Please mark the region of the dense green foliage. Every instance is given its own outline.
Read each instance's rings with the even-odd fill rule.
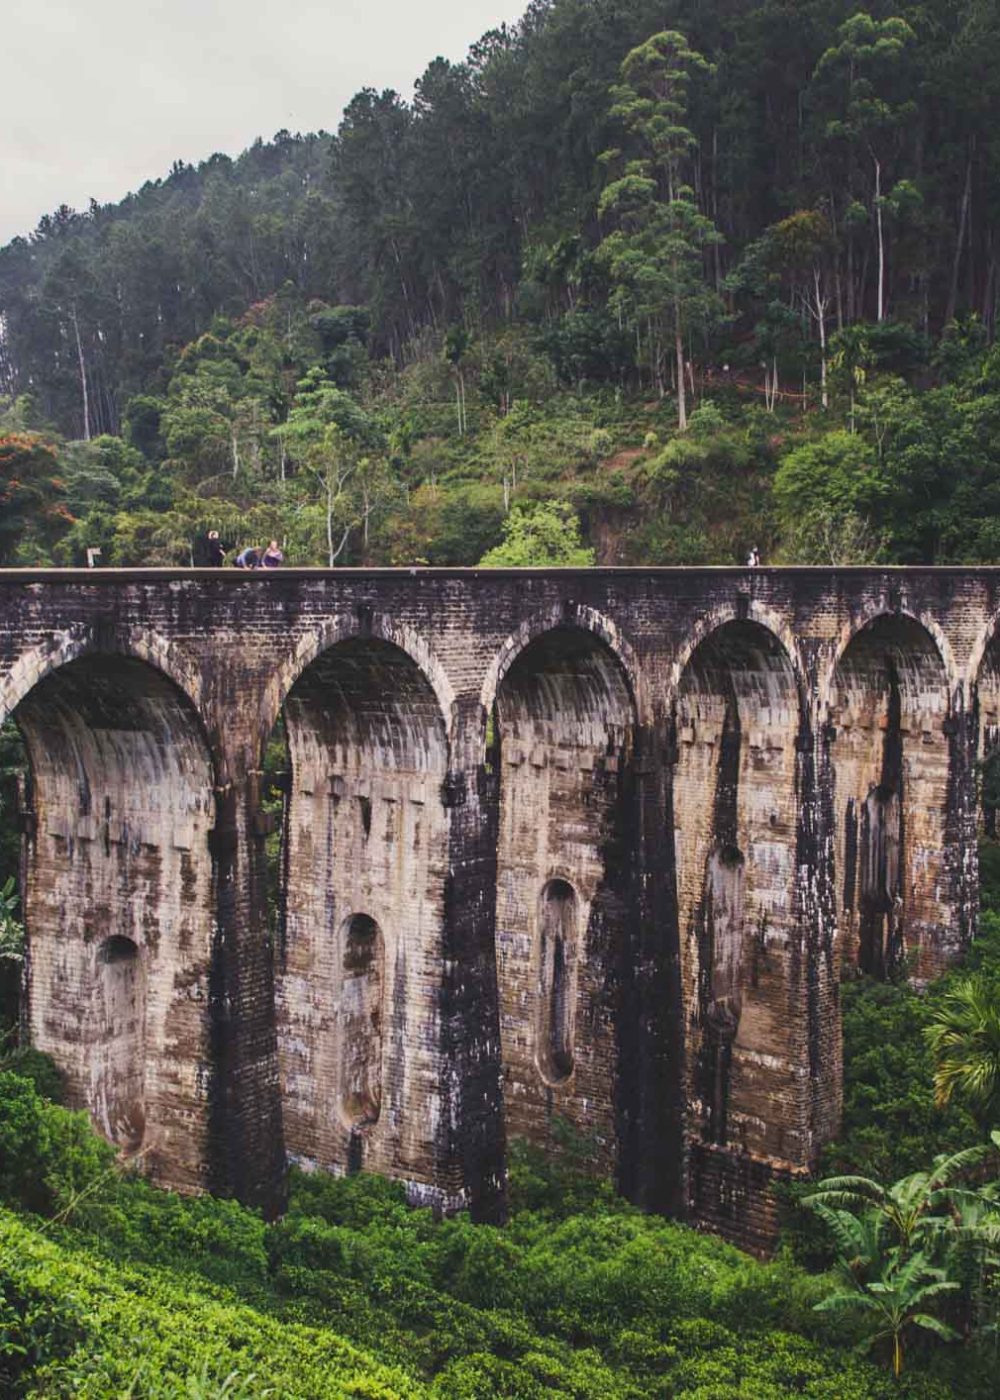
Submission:
[[[578,522],[568,507],[560,503],[539,502],[531,510],[516,505],[504,522],[502,543],[486,553],[481,561],[483,566],[492,568],[536,566],[581,568],[594,564],[593,551],[583,546],[580,540]]]
[[[402,1400],[423,1395],[425,1390],[398,1371],[361,1354],[330,1331],[281,1322],[191,1279],[175,1280],[169,1272],[112,1264],[75,1240],[72,1249],[59,1246],[5,1210],[0,1210],[0,1387],[5,1395],[101,1400],[122,1396],[153,1399],[246,1400],[266,1396],[323,1400]]]
[[[0,1364],[9,1394],[112,1396],[134,1384],[133,1395],[178,1395],[200,1377],[212,1396],[234,1372],[241,1393],[293,1396],[425,1394],[442,1397],[639,1397],[651,1394],[860,1397],[899,1395],[878,1370],[844,1351],[855,1331],[824,1320],[812,1307],[829,1286],[787,1262],[761,1265],[719,1241],[640,1214],[567,1169],[543,1179],[537,1159],[514,1170],[533,1206],[521,1205],[504,1231],[408,1209],[397,1186],[370,1178],[295,1177],[289,1214],[272,1226],[233,1202],[182,1199],[108,1170],[108,1150],[87,1135],[78,1117],[41,1100],[28,1082],[7,1074],[0,1095],[4,1200],[18,1212],[41,1205],[54,1221],[0,1211]],[[29,1156],[63,1193],[43,1203],[28,1167]],[[923,1377],[906,1394],[944,1399],[948,1386]],[[47,1137],[58,1120],[70,1129]]]
[[[990,1142],[974,1145],[950,1156],[938,1155],[932,1165],[889,1184],[855,1173],[826,1179],[806,1199],[806,1205],[820,1217],[836,1249],[841,1285],[820,1301],[817,1311],[849,1311],[862,1319],[870,1346],[888,1348],[895,1377],[901,1375],[907,1341],[918,1330],[950,1343],[973,1337],[983,1340],[996,1335],[998,1308],[997,1272],[1000,1267],[1000,1206],[995,1172],[1000,1154],[1000,1130],[993,1131]]]
[[[881,983],[867,977],[846,983],[841,988],[844,1023],[844,1113],[840,1138],[823,1155],[825,1172],[855,1171],[889,1181],[927,1166],[934,1154],[955,1152],[984,1138],[994,1122],[981,1124],[958,1095],[945,1105],[935,1103],[934,1058],[926,1033],[939,1009],[971,973],[978,973],[992,990],[995,1001],[1000,1001],[1000,890],[992,879],[993,854],[999,847],[985,847],[981,935],[960,967],[942,977],[923,993],[904,981]]]
[[[828,1174],[820,1189],[802,1185],[787,1190],[786,1239],[797,1257],[817,1268],[835,1262],[842,1282],[820,1306],[855,1314],[875,1346],[882,1345],[901,1368],[906,1347],[920,1329],[949,1341],[978,1334],[995,1338],[1000,1310],[1000,1227],[995,1180],[999,1139],[990,1086],[1000,1067],[1000,1044],[992,1044],[989,1033],[1000,1007],[1000,847],[991,841],[980,845],[982,932],[962,964],[921,992],[904,981],[883,983],[865,977],[843,984],[844,1104],[841,1138],[826,1149],[822,1164]],[[973,1076],[946,1073],[955,1046],[939,1034],[942,1025],[953,1028],[958,1004],[963,1043],[968,1036],[970,1000],[984,1014],[987,1034],[973,1021]]]
[[[990,560],[997,554],[999,379],[993,340],[1000,283],[993,235],[1000,155],[987,127],[1000,75],[1000,24],[985,0],[856,6],[840,0],[654,3],[650,0],[533,0],[520,24],[489,32],[460,64],[433,60],[409,101],[366,87],[349,103],[335,135],[277,136],[240,156],[178,166],[117,205],[59,211],[0,252],[0,563],[82,563],[95,546],[106,563],[197,563],[202,532],[218,527],[229,550],[278,536],[291,563],[473,564],[498,546],[511,508],[553,504],[577,514],[583,545],[599,563],[740,562],[755,544],[766,558],[820,562]],[[518,563],[548,563],[545,544],[513,551]]]
[[[43,412],[66,430],[80,413],[79,350],[90,372],[91,434],[119,431],[127,399],[150,386],[170,351],[206,332],[214,315],[237,313],[293,282],[305,298],[371,306],[377,352],[398,352],[427,326],[503,324],[512,313],[540,315],[559,329],[563,316],[582,307],[599,316],[608,287],[594,258],[603,179],[597,156],[624,143],[609,94],[628,51],[663,29],[678,30],[714,66],[691,84],[686,125],[697,139],[687,182],[724,237],[710,261],[717,286],[763,233],[797,210],[819,210],[829,226],[829,262],[822,268],[836,323],[878,318],[878,214],[886,262],[882,308],[926,330],[973,311],[991,322],[997,292],[992,241],[998,154],[982,128],[997,96],[1000,38],[995,9],[977,0],[870,6],[874,20],[838,0],[793,5],[763,0],[737,6],[681,0],[667,7],[643,0],[534,0],[520,24],[485,34],[461,64],[435,59],[418,80],[414,101],[366,87],[349,103],[335,136],[279,134],[233,161],[217,154],[197,167],[180,165],[117,205],[55,212],[28,239],[14,240],[0,261],[0,300],[7,323],[1,387],[44,385]],[[740,311],[750,324],[771,311],[764,298]]]

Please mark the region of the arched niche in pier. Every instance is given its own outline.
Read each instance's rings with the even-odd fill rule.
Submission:
[[[127,1153],[142,1150],[144,1165],[166,1184],[188,1189],[210,1185],[209,1113],[214,1066],[209,1019],[215,892],[209,834],[215,819],[213,771],[207,742],[193,705],[172,681],[145,661],[118,655],[88,654],[54,669],[26,693],[13,713],[29,754],[29,779],[24,802],[24,912],[28,943],[28,1017],[32,1044],[51,1054],[66,1076],[71,1104],[88,1108],[98,1128]]]
[[[945,865],[956,834],[949,829],[950,725],[949,690],[944,662],[934,638],[918,620],[905,614],[882,614],[852,636],[837,660],[830,689],[829,764],[834,795],[835,889],[842,964],[880,978],[904,969],[919,977],[933,975],[947,960],[946,948],[956,938],[957,913]]]
[[[618,1145],[622,1138],[619,1065],[622,971],[632,946],[634,831],[634,753],[636,718],[633,697],[620,660],[605,641],[582,627],[565,625],[541,633],[519,651],[500,679],[492,721],[500,798],[496,920],[502,1054],[508,1132],[545,1144],[551,1143],[554,1116],[570,1121],[586,1141],[596,1169],[623,1174]]]
[[[91,1112],[103,1135],[129,1152],[140,1149],[145,1134],[146,980],[142,955],[135,941],[115,934],[104,940],[96,950],[93,1000],[89,1008],[90,1032]]]
[[[383,1045],[385,1014],[385,947],[382,932],[375,920],[363,913],[355,913],[347,919],[341,929],[339,1032],[339,1108],[345,1123],[353,1134],[367,1130],[378,1122],[381,1113],[382,1097]]]
[[[276,922],[279,1059],[286,1143],[292,1158],[335,1171],[369,1169],[434,1187],[442,1133],[441,1092],[447,1076],[441,1030],[442,940],[448,870],[448,816],[443,797],[449,755],[444,716],[428,678],[406,650],[382,638],[352,636],[330,646],[306,667],[287,694],[282,721],[287,744],[284,820],[272,859],[278,869]]]
[[[732,620],[719,625],[697,645],[684,666],[673,701],[675,752],[673,795],[678,908],[692,1132],[702,1140],[720,1147],[737,1145],[760,1154],[795,1159],[788,1126],[770,1107],[775,1098],[792,1097],[799,1068],[786,1029],[801,1017],[795,893],[798,831],[797,752],[802,722],[801,690],[792,660],[777,635],[753,620]]]
[[[539,982],[537,1002],[536,1048],[540,1072],[549,1083],[558,1084],[568,1080],[574,1069],[574,1054],[577,968],[579,937],[579,915],[578,900],[573,886],[563,879],[547,881],[542,891],[539,915]]]

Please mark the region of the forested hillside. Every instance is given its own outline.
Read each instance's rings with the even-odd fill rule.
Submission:
[[[1000,153],[991,118],[1000,97],[1000,16],[990,0],[876,4],[859,13],[856,0],[534,0],[519,25],[488,32],[459,64],[433,60],[409,100],[364,86],[330,134],[289,135],[172,171],[115,205],[58,211],[0,252],[0,562],[82,562],[87,546],[101,547],[104,563],[191,562],[197,535],[214,525],[230,547],[277,534],[293,562],[474,563],[499,544],[494,561],[734,562],[755,542],[768,560],[990,560],[1000,491],[1000,355],[995,353]]]

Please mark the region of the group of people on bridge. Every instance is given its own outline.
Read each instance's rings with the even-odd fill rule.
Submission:
[[[283,563],[284,555],[276,539],[271,539],[265,548],[251,545],[244,548],[237,554],[234,563],[235,567],[243,569],[265,569],[278,567]],[[202,553],[204,565],[210,567],[220,567],[224,564],[227,552],[222,545],[218,530],[209,530]]]

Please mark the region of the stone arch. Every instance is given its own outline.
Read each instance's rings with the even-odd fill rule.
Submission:
[[[424,676],[436,699],[450,739],[455,718],[455,691],[443,665],[420,633],[406,625],[395,622],[381,613],[357,610],[352,613],[338,614],[302,636],[286,665],[267,681],[261,703],[264,736],[269,735],[289,696],[302,676],[317,659],[343,641],[371,638],[391,644],[407,655]]]
[[[19,654],[8,672],[0,678],[0,723],[9,718],[28,693],[49,674],[70,662],[92,655],[129,657],[144,662],[162,673],[188,700],[196,713],[201,714],[202,680],[200,670],[178,645],[146,629],[134,628],[108,639],[101,636],[91,627],[73,626],[52,636],[49,641]]]
[[[917,976],[928,976],[948,958],[948,945],[960,946],[958,899],[948,872],[948,847],[954,848],[961,834],[950,829],[952,767],[954,662],[940,629],[910,612],[876,611],[841,641],[825,687],[829,764],[834,795],[835,889],[843,962],[880,977],[910,961]]]
[[[994,840],[1000,835],[1000,803],[997,792],[1000,760],[1000,614],[993,615],[977,639],[972,651],[966,674],[966,689],[973,721],[974,758],[981,766],[976,773],[976,819],[986,836]]]
[[[324,633],[332,644],[320,650],[314,637],[301,648],[299,660],[314,653],[287,691],[282,709],[289,760],[283,859],[285,879],[276,982],[279,1064],[287,1146],[291,1157],[337,1171],[365,1168],[434,1187],[440,1104],[447,1087],[441,1071],[441,990],[445,977],[444,936],[448,874],[449,809],[446,804],[449,755],[448,718],[440,702],[450,694],[440,673],[435,684],[410,651],[381,634],[389,628],[350,621]],[[352,928],[358,935],[356,959],[363,963],[363,930],[373,934],[371,966],[356,977],[348,966]],[[365,1015],[377,1017],[378,1028],[360,1034]]]
[[[607,615],[587,606],[563,602],[527,619],[505,639],[492,661],[481,686],[480,703],[484,716],[491,714],[502,682],[523,651],[540,637],[555,630],[577,628],[598,638],[615,658],[626,681],[639,723],[645,723],[650,714],[649,697],[643,671],[635,651],[620,629]]]
[[[995,650],[1000,642],[1000,612],[995,612],[990,614],[986,623],[978,633],[972,647],[965,670],[964,679],[967,691],[971,694],[979,682],[989,652]]]
[[[898,607],[893,608],[876,605],[862,611],[845,622],[841,627],[819,680],[818,693],[821,714],[826,715],[832,702],[842,657],[858,636],[883,619],[899,619],[903,628],[912,624],[926,634],[937,653],[946,682],[946,693],[950,698],[963,679],[950,642],[937,620],[924,612]]]
[[[616,1072],[620,1054],[622,969],[632,956],[634,897],[631,860],[634,838],[634,776],[637,719],[633,685],[618,652],[594,629],[567,622],[561,612],[556,623],[507,651],[507,664],[498,665],[493,720],[495,745],[489,766],[499,777],[496,937],[506,1119],[510,1133],[548,1143],[554,1113],[569,1120],[595,1145],[595,1167],[623,1175],[623,1094],[631,1089]],[[573,895],[546,910],[546,891]],[[561,939],[564,965],[558,978],[554,961],[557,938]],[[553,1022],[553,994],[559,1001],[557,1025]]]
[[[797,880],[800,812],[799,752],[808,733],[808,708],[794,655],[774,630],[755,618],[728,616],[696,637],[679,670],[671,699],[675,757],[672,791],[678,911],[688,1074],[692,1095],[691,1128],[696,1137],[717,1147],[738,1145],[760,1155],[793,1156],[780,1114],[762,1110],[761,1103],[786,1102],[790,1112],[797,1097],[798,1063],[774,1049],[787,1043],[785,1028],[799,1017]]]
[[[20,672],[19,687],[34,673],[35,683],[21,694],[12,713],[25,741],[30,771],[29,804],[26,811],[24,912],[28,939],[28,1015],[32,1044],[52,1054],[67,1078],[70,1102],[89,1110],[100,1128],[126,1151],[142,1145],[146,1163],[166,1184],[191,1189],[209,1181],[208,1094],[212,1068],[209,985],[215,912],[215,879],[208,839],[215,823],[215,770],[204,726],[190,696],[158,665],[133,653],[148,650],[136,637],[115,650],[84,632],[63,638]]]
[[[804,678],[806,670],[801,657],[798,639],[786,615],[756,598],[745,597],[740,607],[727,602],[702,614],[686,634],[685,640],[672,665],[668,689],[671,702],[694,654],[706,640],[728,624],[743,622],[755,624],[774,637],[783,649],[788,658],[799,689],[804,695],[806,688]]]

